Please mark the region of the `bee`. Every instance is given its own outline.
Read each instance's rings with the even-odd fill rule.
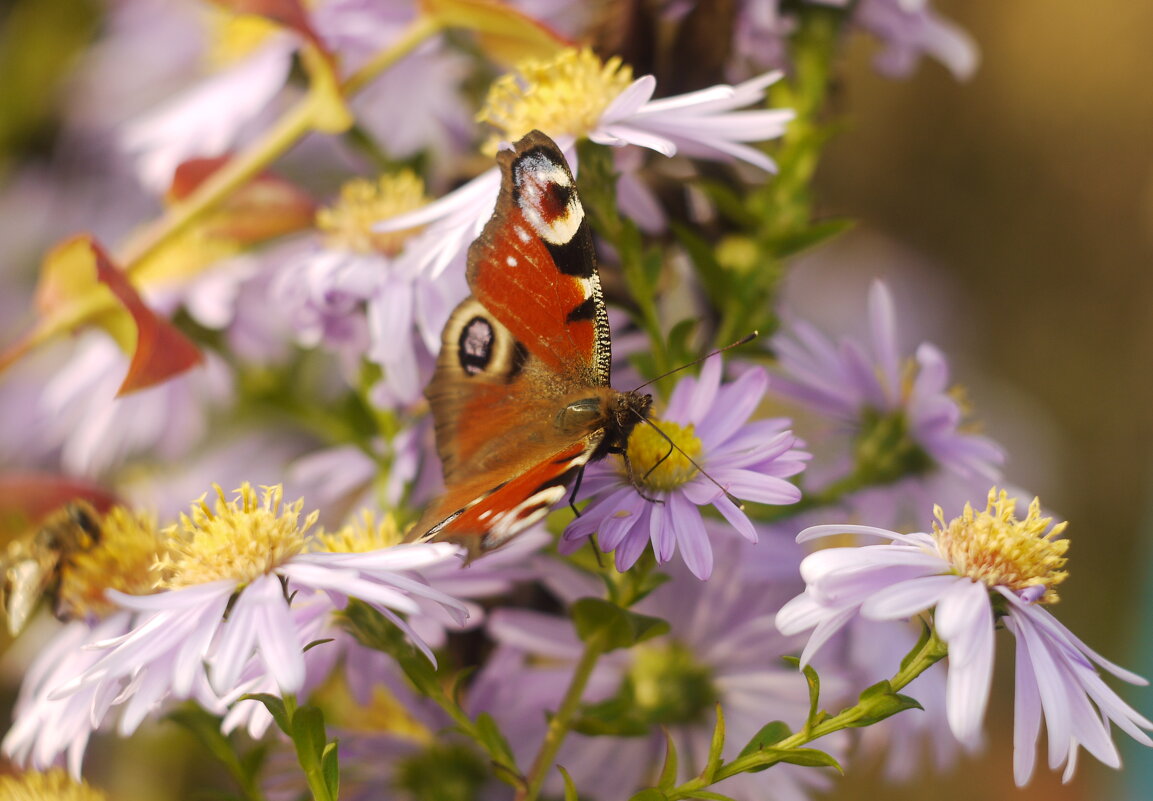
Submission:
[[[68,504],[47,518],[36,533],[9,542],[0,562],[3,583],[0,587],[0,605],[10,634],[15,637],[24,629],[42,598],[47,598],[52,605],[54,614],[62,620],[70,618],[69,611],[59,598],[62,575],[71,565],[73,556],[91,550],[99,543],[101,536],[100,514],[88,502],[76,501]]]

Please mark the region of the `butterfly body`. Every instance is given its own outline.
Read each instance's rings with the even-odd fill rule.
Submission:
[[[498,546],[548,513],[587,462],[623,449],[632,428],[648,415],[651,396],[614,390],[609,384],[611,355],[608,320],[597,273],[591,233],[564,155],[548,137],[535,131],[498,156],[503,183],[494,214],[469,252],[467,278],[473,294],[456,308],[444,330],[435,374],[426,391],[436,424],[437,447],[444,467],[446,490],[414,526],[417,540],[448,540],[464,544],[472,555]]]

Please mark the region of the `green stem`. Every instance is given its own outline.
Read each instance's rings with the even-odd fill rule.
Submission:
[[[303,771],[311,794],[314,801],[337,801],[325,783],[321,767],[314,754],[303,748],[294,731],[289,733],[294,746],[298,761]],[[298,709],[294,696],[290,694],[285,694],[282,700],[287,714],[288,720],[293,721]]]
[[[555,715],[551,719],[543,741],[527,775],[525,788],[516,794],[515,801],[535,801],[539,795],[545,779],[567,734],[593,670],[604,650],[600,637],[594,637],[585,643],[585,648],[575,669],[563,700]]]

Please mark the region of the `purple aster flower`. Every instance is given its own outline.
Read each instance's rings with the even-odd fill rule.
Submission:
[[[102,474],[136,453],[147,452],[159,458],[178,459],[195,447],[208,430],[208,414],[212,407],[222,405],[232,391],[232,376],[222,360],[208,353],[203,369],[191,370],[163,384],[121,397],[115,394],[128,368],[128,359],[113,341],[102,332],[91,332],[82,336],[70,361],[59,369],[43,390],[39,413],[45,419],[47,441],[59,446],[61,462],[68,473],[91,476]]]
[[[868,301],[868,341],[845,338],[835,343],[806,322],[798,321],[772,340],[780,365],[771,390],[832,421],[853,442],[847,450],[854,456],[857,464],[837,464],[828,469],[827,483],[856,471],[860,486],[881,487],[880,500],[871,507],[887,507],[896,525],[894,492],[923,510],[934,499],[960,502],[1000,479],[1004,453],[992,440],[967,430],[961,405],[949,392],[949,374],[944,355],[931,344],[921,343],[913,358],[903,358],[898,347],[897,320],[891,295],[883,282],[873,282]],[[868,493],[858,493],[857,502],[869,504]],[[812,481],[816,471],[811,469],[807,475]]]
[[[754,547],[737,537],[718,540],[715,580],[700,583],[682,563],[670,566],[671,578],[637,606],[637,611],[669,621],[671,632],[627,650],[608,653],[598,661],[583,699],[586,705],[620,699],[646,733],[628,737],[569,735],[556,761],[570,773],[582,797],[614,799],[627,796],[654,779],[648,771],[662,759],[665,748],[663,729],[673,737],[681,765],[701,766],[708,753],[717,702],[722,706],[726,724],[725,758],[732,759],[756,732],[769,720],[804,721],[809,707],[804,682],[779,659],[797,642],[780,637],[772,620],[789,589],[773,582],[751,580],[744,567],[752,552],[766,547],[786,561],[795,561],[796,545],[785,540]],[[556,709],[583,648],[567,619],[525,610],[502,609],[492,614],[488,630],[500,646],[479,676],[468,700],[473,711],[488,711],[497,719],[519,759],[531,758],[547,725],[547,713]],[[716,791],[735,798],[803,801],[814,787],[827,786],[828,775],[811,769],[780,765],[765,773],[740,775],[718,786]],[[599,592],[597,581],[554,564],[544,570],[546,584],[566,603]],[[818,741],[817,748],[839,749],[846,740],[839,737]],[[840,692],[839,681],[830,678],[828,692]],[[559,776],[546,786],[560,793]]]
[[[793,504],[801,498],[799,489],[785,479],[802,471],[807,454],[793,447],[798,444],[785,419],[748,420],[763,398],[769,381],[764,370],[752,369],[730,384],[721,386],[722,361],[715,357],[706,361],[699,378],[687,377],[678,383],[660,420],[655,423],[669,439],[647,426],[638,426],[630,436],[627,449],[631,475],[625,470],[623,460],[589,465],[580,485],[588,496],[597,497],[565,531],[561,549],[571,551],[592,534],[598,534],[598,546],[606,552],[615,551],[617,568],[625,571],[634,564],[651,541],[658,563],[667,563],[678,549],[693,575],[705,580],[712,572],[712,549],[699,507],[711,504],[744,538],[756,543],[757,535],[752,522],[732,498],[777,505]],[[671,451],[669,440],[675,443],[680,451]]]
[[[130,735],[145,718],[170,701],[191,699],[220,714],[242,693],[258,688],[282,695],[305,689],[309,654],[305,647],[316,639],[320,624],[354,597],[369,603],[401,629],[432,660],[432,651],[401,615],[426,615],[434,605],[438,613],[462,623],[467,613],[462,603],[423,582],[418,572],[446,560],[458,560],[459,548],[445,544],[398,545],[359,553],[305,552],[305,536],[315,519],[315,513],[301,520],[302,502],[282,506],[280,487],[266,488],[261,499],[245,484],[231,503],[218,488],[214,508],[201,500],[181,522],[182,538],[169,528],[168,554],[157,563],[165,589],[152,595],[132,595],[108,589],[107,597],[123,610],[108,618],[121,628],[110,637],[106,623],[82,636],[86,657],[44,667],[51,672],[34,680],[31,701],[5,744],[10,753],[50,761],[66,751],[72,765],[79,765],[88,733],[118,707],[120,735]]]
[[[814,629],[802,655],[802,664],[857,615],[876,621],[902,620],[932,608],[937,634],[949,647],[946,704],[949,724],[957,738],[970,747],[978,742],[992,678],[995,623],[1001,621],[1017,640],[1014,774],[1018,786],[1027,783],[1034,766],[1036,741],[1042,717],[1048,726],[1049,766],[1054,769],[1066,764],[1065,780],[1073,775],[1078,745],[1112,768],[1121,762],[1108,730],[1112,722],[1142,744],[1153,747],[1153,740],[1141,729],[1153,729],[1153,723],[1136,712],[1102,681],[1093,663],[1125,681],[1144,685],[1146,680],[1100,657],[1042,607],[1057,600],[1056,585],[1063,581],[1067,540],[1055,540],[1066,524],[1049,527],[1050,519],[1041,517],[1039,503],[1034,499],[1024,520],[1015,519],[1015,500],[991,490],[986,511],[976,513],[967,504],[962,515],[946,523],[938,506],[932,533],[902,534],[866,526],[816,526],[801,532],[798,542],[844,533],[884,538],[887,544],[817,551],[801,563],[807,590],[784,606],[777,617],[778,626],[788,635]]]

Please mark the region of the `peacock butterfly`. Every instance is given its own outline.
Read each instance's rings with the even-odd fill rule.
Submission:
[[[547,135],[534,130],[497,157],[503,179],[494,214],[468,252],[467,279],[472,293],[453,312],[445,328],[434,377],[424,392],[431,406],[447,490],[429,506],[412,531],[416,541],[444,540],[463,544],[472,556],[499,546],[547,514],[587,463],[623,449],[634,426],[648,416],[652,396],[615,390],[610,387],[610,333],[589,226],[569,166],[557,145]]]

